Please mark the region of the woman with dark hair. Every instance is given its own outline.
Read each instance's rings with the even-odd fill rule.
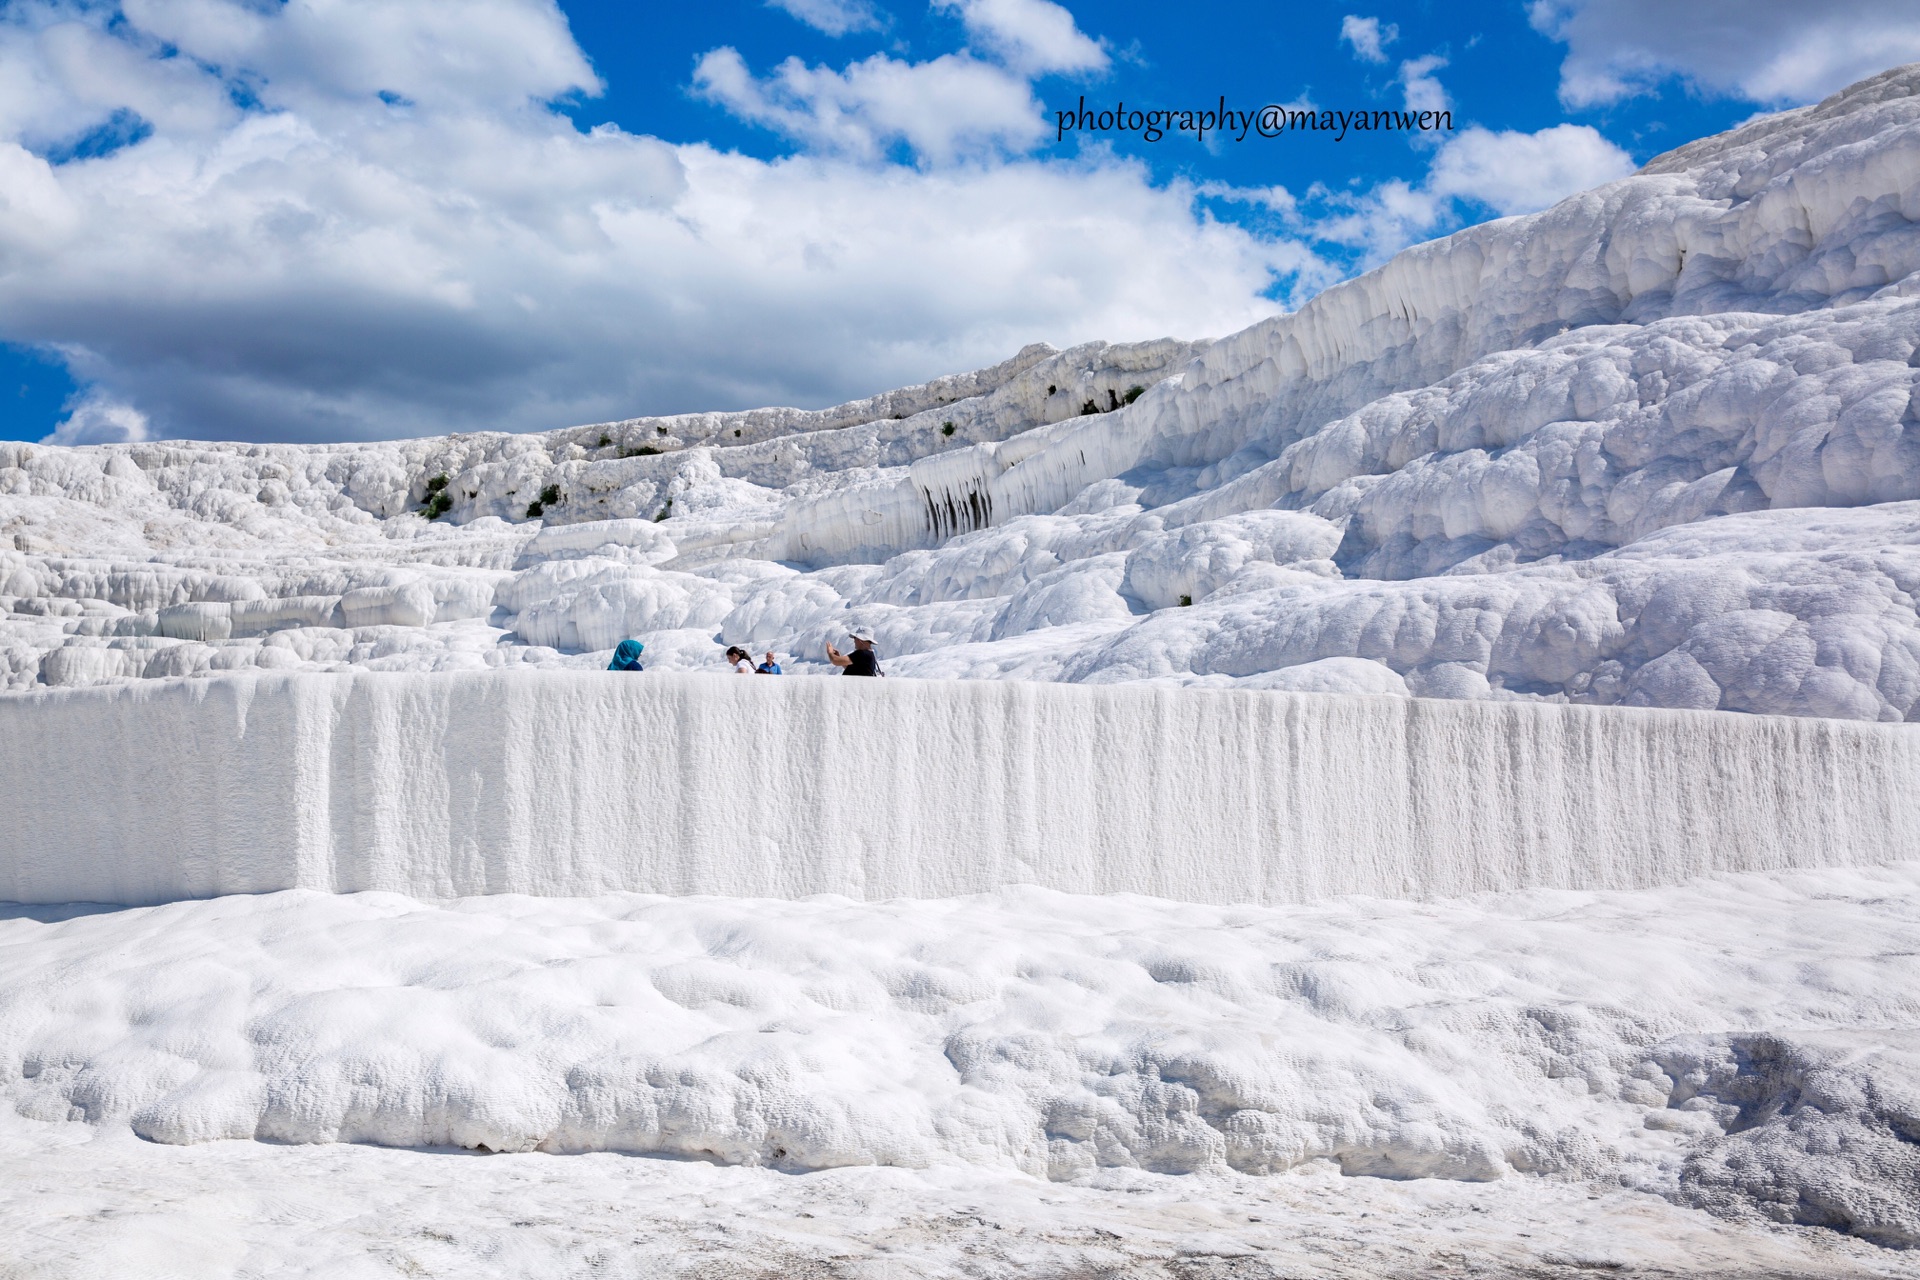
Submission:
[[[745,650],[737,646],[730,646],[726,651],[726,659],[731,670],[738,674],[756,674],[753,663]]]

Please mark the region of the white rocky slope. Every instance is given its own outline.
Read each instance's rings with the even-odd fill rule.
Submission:
[[[1724,876],[1676,887],[1229,907],[1018,888],[945,899],[466,898],[268,893],[122,910],[0,909],[0,1148],[11,1158],[0,1274],[687,1274],[925,1275],[1637,1274],[1920,1275],[1919,869],[1912,865]],[[815,414],[779,409],[374,446],[0,446],[0,666],[11,689],[259,668],[600,666],[615,638],[639,634],[657,668],[711,664],[715,637],[806,653],[853,620],[877,627],[892,672],[1626,702],[1906,720],[1920,698],[1920,460],[1911,441],[1920,277],[1920,69],[1675,153],[1607,189],[1420,248],[1284,317],[1218,342],[1026,351],[1002,367]],[[601,759],[605,774],[528,771],[520,786],[655,805],[656,779]],[[181,785],[140,817],[185,865],[218,808]],[[14,717],[46,704],[211,700],[271,679],[8,699]],[[479,796],[482,734],[422,762]],[[321,1146],[346,1142],[522,1152],[488,1161]],[[667,680],[500,681],[664,697]],[[931,701],[953,687],[864,682],[859,697]],[[1629,721],[1627,714],[1451,706],[1442,721],[1487,712]],[[0,852],[34,856],[52,844],[15,820]],[[704,706],[818,688],[751,681]],[[208,749],[216,735],[154,733],[142,750]],[[374,788],[335,769],[345,818]],[[1526,816],[1491,773],[1473,797]],[[78,802],[46,785],[8,811]],[[689,757],[724,780],[733,756]],[[1725,758],[1696,772],[1728,792]],[[875,1223],[908,1203],[912,1231]]]
[[[1832,1268],[1766,1256],[1803,1248],[1819,1227],[1899,1250],[1920,1246],[1920,866],[1729,877],[1680,889],[1492,895],[1427,904],[1356,898],[1305,907],[1206,906],[1030,889],[863,904],[608,894],[591,900],[502,895],[438,904],[387,894],[278,893],[116,911],[0,913],[0,1098],[7,1110],[92,1133],[94,1172],[81,1168],[63,1189],[38,1176],[40,1159],[0,1124],[0,1149],[16,1152],[0,1221],[13,1227],[7,1263],[62,1237],[101,1238],[100,1213],[58,1208],[130,1158],[112,1145],[130,1131],[152,1143],[207,1146],[176,1175],[151,1158],[145,1196],[107,1203],[124,1220],[158,1196],[164,1213],[204,1214],[183,1201],[181,1178],[244,1167],[246,1181],[270,1188],[289,1160],[248,1154],[221,1142],[354,1143],[544,1153],[627,1152],[802,1174],[860,1165],[919,1171],[922,1204],[940,1204],[953,1177],[1028,1179],[1017,1199],[1045,1199],[1052,1184],[1105,1187],[1192,1206],[1186,1250],[1239,1255],[1243,1270],[1171,1270],[1172,1275],[1920,1274],[1913,1254],[1888,1256],[1886,1272],[1851,1252]],[[1379,1211],[1374,1179],[1493,1183],[1492,1218],[1447,1241],[1449,1261],[1487,1251],[1493,1221],[1526,1219],[1547,1195],[1581,1203],[1591,1252],[1563,1266],[1438,1267],[1434,1256],[1388,1264],[1368,1251],[1428,1234],[1414,1192],[1395,1215],[1352,1225],[1337,1257],[1283,1262],[1283,1240],[1312,1234],[1287,1207],[1267,1217],[1277,1228],[1200,1218],[1304,1186]],[[1167,1275],[1117,1265],[1139,1247],[1109,1231],[1106,1262],[1073,1256],[1092,1241],[1054,1238],[1053,1257],[1081,1265],[742,1269],[732,1275]],[[709,1222],[737,1211],[744,1198],[769,1232],[803,1205],[857,1224],[858,1204],[809,1205],[820,1185],[795,1177],[787,1192],[716,1180],[677,1164],[659,1180],[699,1188]],[[1745,1266],[1680,1266],[1686,1224],[1621,1205],[1622,1189],[1753,1225],[1780,1225],[1744,1242]],[[582,1186],[567,1221],[657,1229],[665,1187],[627,1205],[602,1205],[602,1192]],[[464,1171],[459,1177],[606,1178],[605,1168]],[[563,1274],[677,1274],[672,1268],[602,1269]],[[494,1225],[536,1215],[514,1200]]]
[[[260,667],[449,669],[510,664],[598,665],[618,638],[638,636],[660,667],[711,664],[715,638],[807,657],[852,619],[876,627],[891,673],[1100,681],[1148,679],[1468,697],[1506,696],[1897,720],[1920,716],[1920,409],[1920,67],[1887,72],[1815,106],[1765,118],[1659,158],[1638,174],[1529,217],[1500,220],[1412,250],[1284,315],[1217,342],[1026,350],[1005,365],[817,413],[780,409],[623,422],[530,436],[485,435],[323,448],[162,443],[75,449],[0,444],[0,678],[15,688]],[[437,521],[420,513],[436,491],[448,498]]]

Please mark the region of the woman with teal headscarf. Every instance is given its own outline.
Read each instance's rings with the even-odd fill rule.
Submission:
[[[640,661],[640,656],[644,648],[642,643],[632,639],[621,640],[614,653],[608,671],[640,671],[644,669]]]

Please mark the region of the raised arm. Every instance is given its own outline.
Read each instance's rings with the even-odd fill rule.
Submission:
[[[825,649],[827,660],[836,667],[844,668],[850,665],[850,659],[829,642]]]

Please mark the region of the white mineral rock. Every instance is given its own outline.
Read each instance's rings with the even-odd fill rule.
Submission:
[[[1414,249],[1282,316],[1216,342],[1027,349],[1005,364],[837,407],[638,419],[527,436],[474,435],[376,445],[290,446],[161,442],[77,449],[0,443],[0,688],[93,683],[261,667],[314,670],[599,665],[619,638],[644,640],[657,668],[713,665],[718,642],[797,654],[803,672],[853,619],[876,630],[891,674],[1358,688],[1451,698],[1513,698],[1889,720],[1920,718],[1920,409],[1920,69],[1905,68],[1658,158],[1638,174],[1531,216],[1493,222]],[[430,481],[446,513],[426,520]]]

